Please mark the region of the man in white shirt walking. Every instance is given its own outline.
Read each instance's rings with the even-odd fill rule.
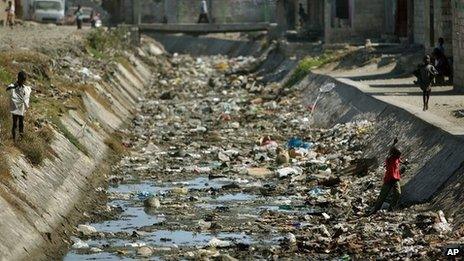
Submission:
[[[208,8],[206,0],[202,0],[200,6],[200,14],[199,18],[198,23],[209,23],[208,12]]]

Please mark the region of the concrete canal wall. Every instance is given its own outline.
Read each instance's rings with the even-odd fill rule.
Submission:
[[[132,54],[128,57],[131,65],[124,65],[118,64],[108,79],[100,81],[94,85],[96,91],[111,102],[110,107],[101,103],[90,94],[85,91],[81,97],[88,113],[84,115],[77,111],[71,110],[60,119],[65,128],[88,150],[84,153],[59,132],[55,131],[55,138],[51,145],[55,156],[44,160],[39,166],[33,166],[21,155],[13,155],[9,156],[11,177],[0,184],[0,260],[51,260],[54,253],[61,246],[68,235],[62,233],[67,226],[72,226],[73,217],[83,214],[79,204],[83,197],[92,193],[98,184],[94,183],[96,175],[100,177],[105,173],[100,173],[98,166],[106,159],[109,148],[105,143],[106,139],[132,117],[133,113],[146,88],[150,86],[152,69],[139,58],[140,56],[155,57],[152,50],[160,50],[150,42],[146,42],[138,51],[138,57]],[[99,127],[88,124],[88,118],[92,119]]]

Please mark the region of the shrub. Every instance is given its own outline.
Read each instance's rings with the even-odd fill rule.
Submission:
[[[43,126],[38,132],[38,136],[47,143],[48,143],[52,142],[55,136],[54,131],[51,127],[47,126]]]
[[[28,133],[26,133],[21,139],[18,144],[19,149],[20,149],[28,160],[34,165],[38,165],[42,162],[46,155],[46,143],[36,135]]]
[[[11,138],[11,134],[12,118],[10,111],[10,102],[9,98],[6,93],[2,92],[0,92],[0,134],[1,132],[0,138],[3,140],[7,140]]]
[[[6,70],[5,68],[1,67],[0,68],[0,83],[5,84],[9,84],[13,82],[14,80],[14,78],[11,73]]]
[[[9,162],[9,161],[5,152],[4,151],[5,148],[1,148],[0,157],[0,182],[6,181],[10,179],[11,177]]]
[[[58,117],[54,117],[51,119],[53,123],[62,134],[75,146],[82,152],[86,155],[89,156],[89,153],[86,147],[80,143],[78,139],[67,129]]]
[[[306,57],[301,60],[293,73],[284,85],[284,87],[290,87],[296,84],[297,84],[307,76],[312,69],[315,69],[335,60],[335,56],[331,53],[325,53],[320,56],[314,57]]]
[[[117,135],[112,135],[114,136],[110,136],[104,140],[105,144],[117,155],[123,155],[125,154],[127,150],[126,149],[123,145],[121,139],[121,137]]]
[[[88,34],[87,41],[87,51],[92,55],[97,58],[105,58],[105,54],[110,50],[119,49],[124,49],[126,44],[124,38],[127,32],[124,29],[120,28],[109,31],[102,29],[93,30],[92,32]]]

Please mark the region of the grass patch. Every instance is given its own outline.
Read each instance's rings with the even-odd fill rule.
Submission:
[[[4,85],[12,83],[14,80],[14,78],[12,74],[4,68],[2,67],[0,67],[0,82],[3,84],[1,85],[6,84]]]
[[[112,113],[116,114],[113,109],[113,107],[110,101],[105,97],[98,92],[94,86],[90,85],[83,85],[79,87],[81,91],[86,93],[89,95],[99,103],[107,110]],[[80,98],[82,103],[83,109],[83,111],[85,111],[85,107],[81,96]]]
[[[9,180],[11,179],[11,175],[9,161],[7,156],[4,150],[4,148],[1,148],[2,151],[0,153],[0,182],[4,182]]]
[[[120,136],[120,135],[116,133],[106,138],[104,142],[112,151],[115,155],[120,156],[125,155],[127,152],[127,150],[125,146],[123,145],[122,140],[122,136]]]
[[[0,138],[3,142],[4,141],[11,139],[12,118],[10,110],[10,100],[8,96],[8,95],[4,89],[3,89],[1,90],[0,91],[0,127],[1,125],[0,132]]]
[[[78,139],[67,129],[58,117],[52,117],[51,121],[53,122],[53,123],[64,136],[75,146],[82,152],[86,155],[89,156],[89,153],[86,147],[80,143]]]
[[[286,87],[290,87],[297,84],[303,80],[307,76],[311,70],[318,68],[328,63],[335,61],[338,58],[334,54],[330,52],[326,52],[320,56],[314,57],[306,57],[301,60],[293,73],[283,86]]]
[[[26,132],[24,136],[22,138],[18,143],[17,145],[27,159],[34,165],[39,165],[45,159],[47,150],[47,145],[44,140],[43,140],[36,135],[32,134]]]
[[[129,48],[127,41],[125,41],[127,31],[122,28],[106,31],[100,27],[100,29],[94,30],[88,34],[86,44],[86,49],[89,54],[98,59],[103,59],[113,56],[110,52],[114,52],[114,50],[123,50]]]
[[[135,70],[134,71],[134,67],[131,63],[127,58],[122,56],[118,56],[117,58],[116,56],[116,61],[119,63],[127,70],[133,75],[137,77],[137,74]]]
[[[33,165],[39,165],[48,154],[48,151],[51,151],[50,144],[54,137],[53,130],[49,127],[42,127],[38,132],[34,132],[30,129],[36,124],[36,116],[33,110],[29,111],[26,115],[24,125],[25,123],[25,134],[19,142],[15,144],[12,141],[11,131],[12,125],[12,118],[10,110],[10,99],[8,93],[3,90],[0,90],[0,124],[2,127],[0,131],[0,138],[3,142],[1,149],[3,151],[16,146]],[[0,165],[2,165],[2,160],[0,157]],[[2,172],[2,167],[0,166],[0,172]]]
[[[38,137],[39,137],[48,144],[52,142],[55,137],[55,135],[54,131],[51,127],[47,126],[43,126],[38,132]]]

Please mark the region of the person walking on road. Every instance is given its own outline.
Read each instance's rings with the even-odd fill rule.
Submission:
[[[401,153],[396,146],[398,141],[396,138],[389,151],[389,154],[385,162],[386,166],[386,171],[384,176],[383,185],[380,193],[375,204],[373,210],[367,215],[371,215],[375,213],[380,209],[390,193],[393,192],[393,197],[392,202],[390,202],[389,210],[393,210],[397,205],[399,201],[401,194],[401,187],[400,182],[401,176],[400,165],[402,162],[401,157]]]
[[[428,105],[431,93],[431,87],[434,79],[437,74],[438,76],[438,72],[435,68],[431,63],[431,57],[428,55],[426,55],[423,60],[425,62],[417,67],[419,68],[414,72],[414,74],[417,78],[416,84],[417,83],[418,84],[420,88],[423,92],[423,111],[429,110],[428,109]]]
[[[199,18],[198,23],[209,23],[208,10],[208,8],[206,0],[202,0],[200,6],[200,14]]]
[[[79,30],[82,29],[83,19],[83,13],[81,5],[79,5],[78,4],[77,9],[74,14],[76,18],[77,29]]]
[[[8,5],[6,9],[5,8],[6,16],[6,25],[9,25],[12,29],[14,25],[15,15],[15,7],[12,1],[8,1]]]
[[[26,111],[29,107],[30,94],[32,90],[30,86],[25,85],[27,79],[27,75],[24,71],[20,71],[18,74],[17,82],[9,85],[7,88],[7,92],[11,90],[10,107],[10,111],[12,115],[13,122],[12,129],[12,137],[15,142],[16,140],[16,130],[19,129],[19,134],[21,138],[24,133],[24,116]]]

